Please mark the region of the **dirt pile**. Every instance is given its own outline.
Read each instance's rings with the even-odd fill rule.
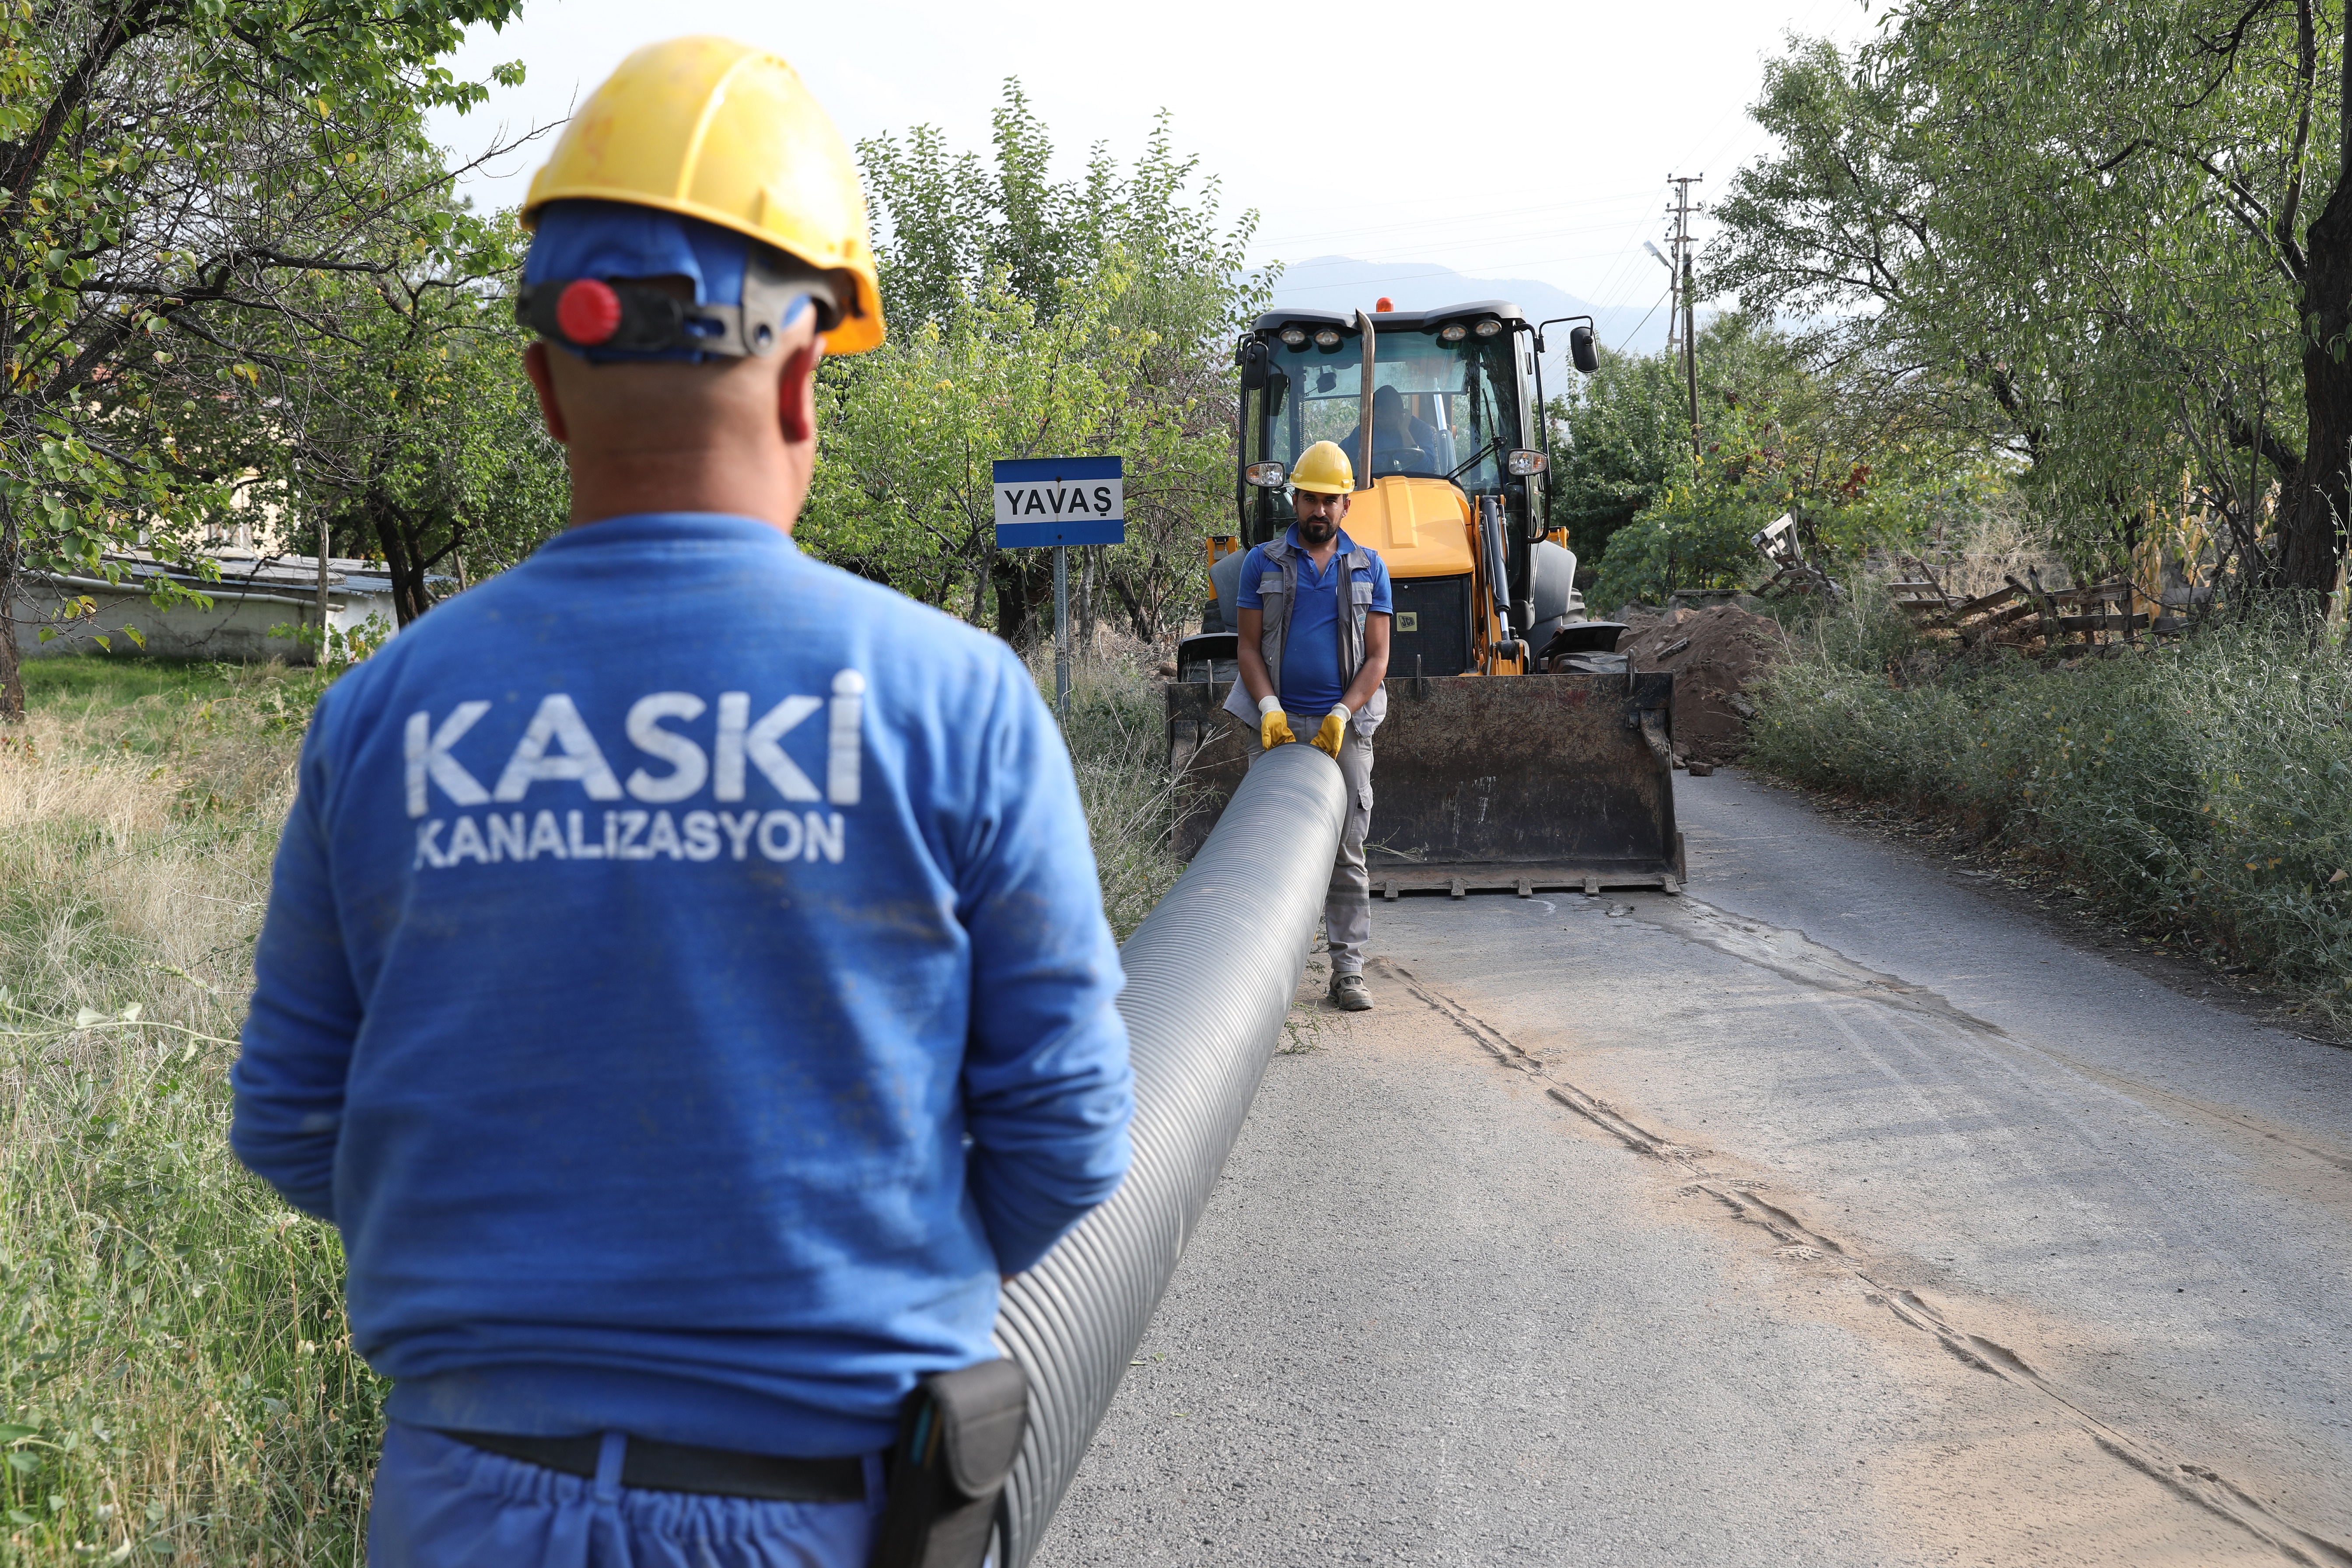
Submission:
[[[1637,672],[1665,671],[1676,676],[1672,724],[1676,751],[1685,760],[1710,764],[1735,762],[1748,748],[1747,718],[1755,710],[1744,689],[1782,652],[1785,635],[1772,619],[1726,603],[1703,609],[1676,608],[1645,616],[1631,606],[1619,616],[1630,627],[1618,645]]]

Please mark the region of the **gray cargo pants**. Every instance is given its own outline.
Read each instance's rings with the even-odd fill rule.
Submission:
[[[1349,724],[1338,759],[1348,791],[1348,810],[1327,896],[1325,927],[1333,975],[1361,973],[1370,933],[1370,887],[1365,847],[1373,800],[1371,783],[1374,747]]]

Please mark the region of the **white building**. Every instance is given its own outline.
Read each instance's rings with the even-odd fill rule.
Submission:
[[[124,635],[124,627],[136,627],[148,655],[223,660],[310,662],[316,642],[294,634],[318,624],[318,563],[315,557],[263,553],[231,547],[208,552],[219,570],[218,582],[157,563],[143,552],[109,559],[122,571],[121,584],[74,574],[34,578],[22,588],[13,618],[20,655],[29,658],[93,651],[103,636],[115,652],[135,651],[139,641]],[[381,566],[362,560],[329,558],[326,622],[343,636],[387,639],[398,626],[390,578]],[[206,596],[209,607],[184,600],[159,611],[141,584],[163,576]],[[44,626],[55,634],[42,641]]]

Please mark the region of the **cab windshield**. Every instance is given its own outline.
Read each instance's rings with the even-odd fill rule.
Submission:
[[[1271,374],[1262,399],[1263,457],[1292,467],[1305,448],[1320,440],[1335,441],[1348,452],[1361,484],[1370,476],[1404,474],[1453,479],[1466,491],[1497,491],[1503,483],[1497,438],[1505,448],[1519,444],[1509,334],[1444,343],[1433,331],[1382,331],[1376,337],[1371,456],[1367,465],[1360,432],[1361,337],[1350,334],[1327,351],[1309,339],[1294,348],[1270,336]]]

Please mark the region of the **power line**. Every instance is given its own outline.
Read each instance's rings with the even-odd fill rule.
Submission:
[[[1314,258],[1294,264],[1304,268],[1340,265],[1347,262],[1420,259],[1435,247],[1429,243],[1402,246],[1368,247],[1334,254],[1321,247]],[[1562,238],[1613,232],[1617,226],[1613,225],[1563,228],[1483,237],[1468,247],[1448,249],[1457,255],[1461,249],[1487,250],[1499,247],[1533,244]],[[1279,258],[1281,247],[1265,247],[1257,252],[1269,259]],[[1613,256],[1617,252],[1612,248],[1582,253],[1587,256]]]
[[[1439,216],[1396,224],[1297,233],[1260,241],[1265,244],[1291,244],[1305,240],[1335,238],[1482,221],[1493,217],[1525,216],[1539,213],[1628,201],[1650,194],[1646,190],[1622,193],[1534,206],[1520,206],[1480,212]]]
[[[1670,283],[1668,290],[1653,305],[1641,321],[1621,342],[1614,352],[1622,353],[1654,314],[1659,304],[1663,303],[1674,293],[1674,286]]]
[[[1530,268],[1561,261],[1588,259],[1612,255],[1610,251],[1592,251],[1543,257],[1465,263],[1486,270],[1511,268]],[[1295,278],[1298,273],[1311,269],[1358,264],[1378,267],[1381,262],[1360,258],[1338,258],[1284,268],[1286,279]],[[1410,273],[1381,273],[1376,276],[1399,278],[1436,276],[1443,271],[1462,272],[1460,268],[1445,267],[1434,271]],[[1307,281],[1306,287],[1339,287],[1344,283],[1318,284]],[[1273,258],[1266,262],[1257,264],[1261,268],[1273,264]],[[1351,279],[1343,281],[1349,283],[1370,280]]]

